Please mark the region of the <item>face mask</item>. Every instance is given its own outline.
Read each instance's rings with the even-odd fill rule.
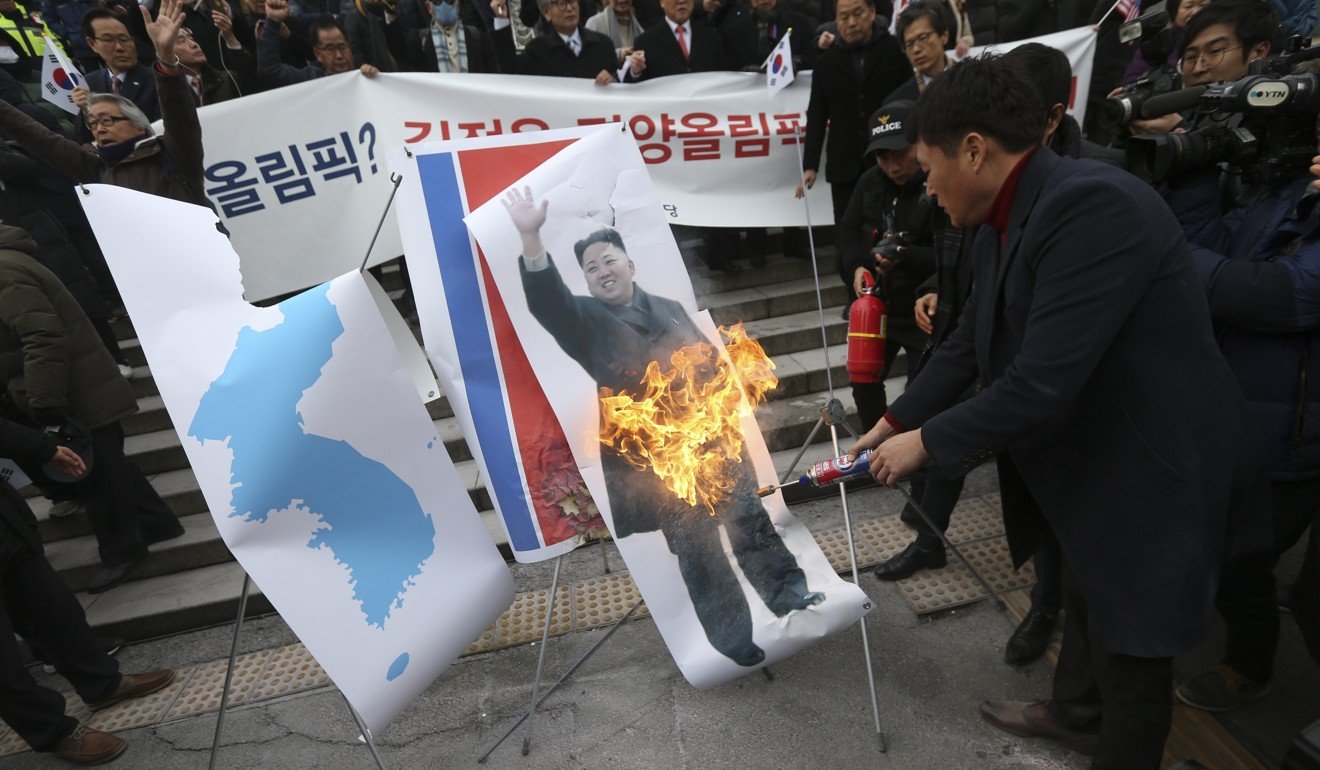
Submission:
[[[434,4],[433,8],[433,12],[436,22],[442,26],[451,26],[457,22],[459,17],[456,4],[442,1]]]

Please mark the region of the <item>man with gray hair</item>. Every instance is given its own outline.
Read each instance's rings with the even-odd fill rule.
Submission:
[[[37,157],[80,183],[97,182],[111,184],[199,205],[208,206],[203,190],[203,147],[193,94],[183,75],[175,49],[183,16],[181,0],[164,0],[157,21],[151,21],[149,11],[142,10],[147,29],[155,45],[158,60],[153,69],[166,136],[155,136],[147,115],[132,101],[120,95],[101,93],[88,95],[83,117],[94,143],[83,146],[47,129],[8,104],[0,104],[0,129]]]

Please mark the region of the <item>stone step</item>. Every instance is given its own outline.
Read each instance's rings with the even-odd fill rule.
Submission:
[[[712,270],[704,266],[688,267],[693,286],[698,297],[740,289],[751,288],[803,278],[810,278],[812,274],[810,259],[789,258],[777,253],[767,254],[766,266],[750,269],[745,262],[739,262],[740,271],[732,274]],[[836,275],[837,252],[833,245],[827,246],[817,243],[817,260],[818,272],[822,277],[822,283],[829,281],[839,283],[838,279],[831,277]]]

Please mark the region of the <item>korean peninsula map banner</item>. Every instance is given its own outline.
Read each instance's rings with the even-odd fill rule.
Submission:
[[[238,258],[207,209],[115,187],[94,186],[81,198],[128,308],[162,397],[226,545],[375,733],[383,729],[493,622],[513,599],[512,581],[429,418],[363,274],[353,272],[263,309],[243,301]]]

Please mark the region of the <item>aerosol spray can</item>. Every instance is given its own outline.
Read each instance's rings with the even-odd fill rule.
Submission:
[[[859,454],[855,460],[850,461],[847,455],[820,462],[811,467],[798,483],[819,487],[836,484],[862,475],[868,472],[871,450],[865,450]]]

